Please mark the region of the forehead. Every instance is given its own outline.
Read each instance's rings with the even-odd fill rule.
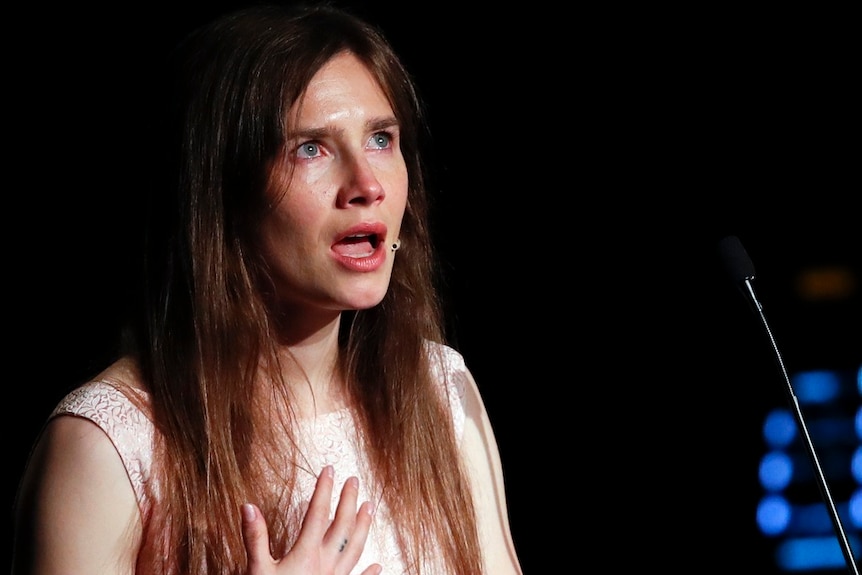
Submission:
[[[343,52],[330,59],[312,78],[302,96],[291,111],[291,121],[299,127],[308,122],[315,123],[326,123],[353,118],[362,119],[393,115],[392,108],[384,91],[373,74],[361,60],[352,53]]]

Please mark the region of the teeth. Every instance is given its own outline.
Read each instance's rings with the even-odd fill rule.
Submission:
[[[379,240],[377,235],[372,233],[359,233],[361,234],[356,234],[348,236],[344,239],[350,239],[350,240],[367,238],[372,245],[375,249]]]

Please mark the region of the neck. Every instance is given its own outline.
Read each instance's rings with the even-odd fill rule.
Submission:
[[[281,328],[280,333],[280,349],[283,379],[290,385],[292,395],[300,414],[304,416],[329,412],[344,406],[344,399],[342,379],[338,366],[338,337],[341,314],[337,313],[322,317],[302,319],[294,315],[291,320],[290,329]]]

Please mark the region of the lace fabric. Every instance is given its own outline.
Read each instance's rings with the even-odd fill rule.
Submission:
[[[384,575],[396,575],[404,572],[393,526],[388,520],[363,453],[356,444],[356,429],[352,411],[348,407],[301,422],[299,435],[300,447],[306,456],[309,470],[298,477],[298,492],[292,500],[299,506],[308,501],[314,489],[317,474],[325,465],[332,465],[336,472],[332,506],[333,512],[343,484],[349,476],[357,476],[360,481],[359,501],[373,500],[377,506],[376,516],[363,553],[354,571],[358,573],[374,562],[384,565]],[[151,480],[154,426],[152,421],[121,391],[107,379],[98,379],[87,383],[67,394],[52,412],[51,417],[65,414],[86,418],[100,427],[113,443],[122,461],[135,492],[143,518],[151,502],[148,498],[146,486]],[[463,357],[451,347],[442,346],[442,364],[434,364],[435,373],[443,391],[448,395],[457,438],[462,438],[465,421],[464,399],[467,372]],[[142,393],[142,399],[147,402],[148,396]]]

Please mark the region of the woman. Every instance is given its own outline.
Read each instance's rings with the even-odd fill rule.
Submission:
[[[130,324],[127,348],[114,364],[60,401],[36,444],[18,496],[15,573],[262,574],[505,574],[521,572],[509,531],[500,459],[479,391],[460,354],[445,344],[435,279],[420,151],[423,126],[420,105],[409,75],[378,30],[335,7],[301,8],[257,7],[229,14],[188,36],[177,53],[175,146],[170,177],[153,200],[140,309]]]

